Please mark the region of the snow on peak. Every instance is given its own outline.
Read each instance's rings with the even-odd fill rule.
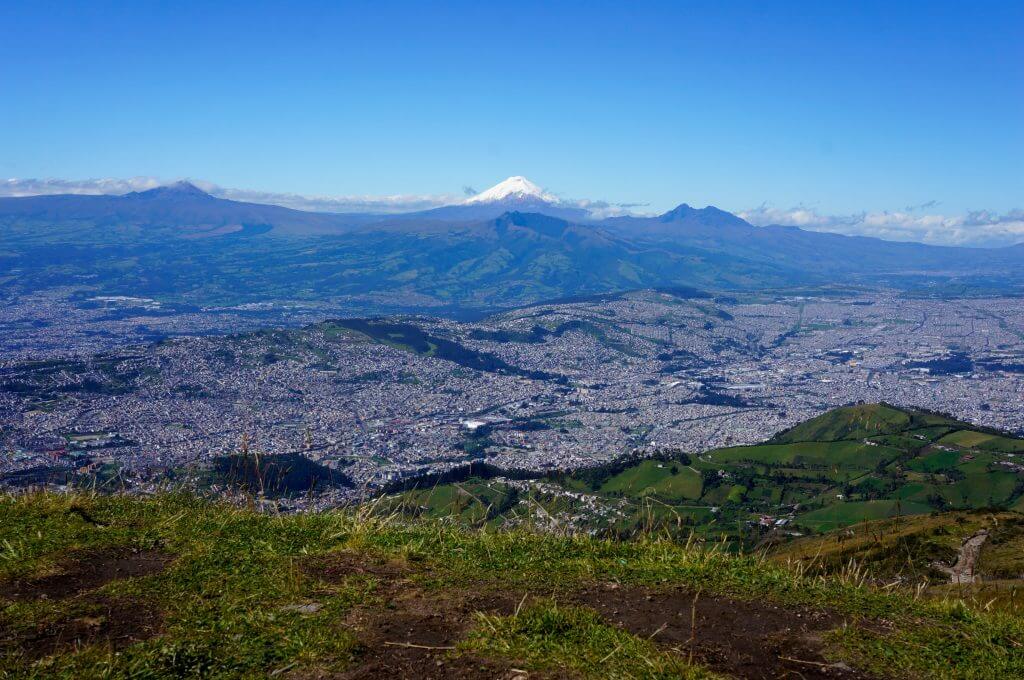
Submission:
[[[521,176],[512,176],[487,190],[476,195],[466,200],[465,204],[492,203],[496,202],[537,200],[549,203],[556,203],[560,200],[555,196],[546,192],[540,187]]]

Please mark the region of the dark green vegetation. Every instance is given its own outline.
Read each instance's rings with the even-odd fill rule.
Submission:
[[[393,517],[378,520],[348,512],[279,516],[206,503],[187,496],[162,496],[144,500],[112,496],[34,494],[0,499],[0,677],[125,678],[232,677],[513,678],[513,669],[529,670],[531,677],[695,678],[716,676],[834,678],[1011,678],[1024,674],[1024,620],[1006,613],[988,612],[954,600],[925,601],[898,590],[878,590],[846,578],[809,576],[757,557],[731,555],[692,541],[685,546],[648,537],[629,543],[517,531],[470,531],[433,522],[405,524]]]
[[[499,205],[467,210],[464,206],[399,216],[319,214],[216,199],[187,184],[122,196],[59,196],[0,199],[0,228],[5,237],[0,257],[0,295],[60,288],[82,288],[84,297],[95,295],[142,296],[180,305],[225,305],[272,300],[319,302],[356,298],[391,312],[430,309],[440,313],[499,308],[543,300],[652,287],[697,286],[703,288],[749,290],[768,287],[843,284],[885,285],[934,295],[1020,290],[1024,252],[1020,247],[997,249],[946,248],[803,231],[793,227],[754,227],[732,214],[713,208],[695,209],[685,204],[658,217],[591,220],[584,214],[541,204],[529,208],[540,212],[511,212]]]
[[[600,325],[590,321],[578,320],[574,320],[558,324],[553,328],[537,325],[527,332],[499,330],[493,331],[474,329],[469,334],[473,339],[504,343],[510,342],[515,343],[538,344],[543,343],[550,338],[560,337],[569,332],[581,332],[591,336],[606,346],[628,353],[627,349],[610,339]],[[685,291],[679,293],[655,290],[654,292],[669,295],[683,299],[687,296]],[[615,295],[595,296],[601,300],[611,300],[621,296]],[[549,301],[544,304],[561,304],[566,301]]]
[[[472,350],[456,342],[428,334],[419,327],[412,324],[395,322],[382,319],[343,319],[324,323],[321,328],[328,336],[344,330],[352,331],[373,341],[425,356],[429,356],[450,361],[466,368],[483,371],[519,375],[533,379],[553,379],[553,375],[539,371],[527,371],[510,365],[499,358],[489,354]]]
[[[344,473],[321,465],[298,453],[267,455],[228,455],[219,457],[213,461],[202,482],[203,486],[220,485],[240,492],[272,498],[314,493],[319,490],[331,487],[350,487],[353,483]]]
[[[939,414],[897,408],[884,404],[865,404],[836,409],[781,433],[764,444],[718,449],[699,456],[667,451],[651,459],[627,458],[583,471],[556,474],[531,482],[504,481],[495,470],[483,476],[467,476],[456,485],[430,481],[389,499],[389,506],[412,515],[439,517],[454,514],[467,521],[494,525],[532,523],[562,525],[577,530],[626,536],[657,528],[682,536],[693,529],[706,536],[723,536],[747,546],[796,533],[819,533],[869,520],[955,509],[1000,508],[1018,510],[1024,508],[1024,477],[1019,470],[1017,452],[1024,451],[1024,440],[970,425]]]

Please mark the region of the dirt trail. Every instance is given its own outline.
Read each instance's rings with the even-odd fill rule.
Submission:
[[[661,647],[674,650],[718,672],[741,678],[770,679],[786,677],[812,679],[863,678],[867,676],[843,664],[830,663],[823,656],[823,634],[844,624],[842,616],[823,610],[786,608],[759,601],[745,601],[713,596],[680,589],[662,591],[605,584],[577,594],[576,601],[601,613],[606,620],[638,636],[649,638]]]
[[[112,581],[161,573],[170,563],[173,557],[165,553],[154,550],[146,551],[108,550],[83,552],[76,555],[61,566],[59,573],[32,579],[18,581],[5,585],[1,591],[7,598],[17,600],[48,599],[63,599],[96,589]]]
[[[989,537],[990,533],[987,529],[981,529],[965,539],[959,551],[957,561],[951,568],[939,563],[934,563],[932,566],[950,576],[951,584],[970,584],[980,580],[976,573],[976,568],[982,547]]]
[[[59,651],[95,644],[102,644],[115,651],[158,635],[162,629],[162,614],[147,603],[135,599],[102,597],[85,604],[76,614],[47,622],[30,630],[12,630],[0,628],[0,654],[7,653],[32,659],[39,659]]]
[[[586,606],[598,611],[606,621],[723,674],[739,678],[766,679],[786,678],[860,680],[870,677],[845,665],[829,662],[823,655],[823,635],[845,624],[842,615],[822,610],[791,608],[694,593],[683,589],[659,590],[604,584],[569,593],[531,593],[530,597],[553,596],[561,603]],[[339,553],[308,563],[305,572],[328,582],[341,582],[354,575],[368,575],[380,581],[375,591],[385,602],[357,609],[342,624],[356,631],[364,646],[357,668],[331,678],[362,679],[410,677],[425,678],[520,678],[515,669],[487,660],[452,656],[451,651],[473,626],[473,611],[512,615],[523,596],[504,592],[496,584],[467,584],[464,588],[442,594],[424,592],[409,578],[413,569],[398,562],[375,561],[350,553]],[[531,671],[528,678],[551,677]]]

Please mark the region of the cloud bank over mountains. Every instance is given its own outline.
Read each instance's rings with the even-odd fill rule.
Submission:
[[[809,230],[875,237],[895,241],[912,241],[938,245],[977,246],[1005,246],[1024,242],[1024,209],[1015,209],[1002,214],[986,210],[972,211],[962,215],[944,215],[931,212],[920,212],[936,207],[935,201],[919,206],[911,206],[899,211],[865,212],[849,215],[827,215],[806,207],[782,209],[766,205],[735,213],[757,227],[772,224],[795,226]]]
[[[71,194],[82,195],[123,194],[135,191],[143,191],[155,188],[168,182],[151,177],[134,177],[126,179],[107,178],[103,179],[70,180],[51,178],[43,179],[13,178],[0,181],[0,196],[13,197],[58,194]]]
[[[829,215],[809,207],[801,206],[785,209],[766,204],[750,209],[735,211],[738,216],[757,226],[773,224],[796,226],[808,230],[877,237],[888,240],[919,242],[938,245],[1005,246],[1024,242],[1024,209],[1016,209],[1003,213],[979,210],[960,215],[944,215],[935,211],[938,201],[930,202],[893,211],[868,212],[846,215]],[[277,205],[314,212],[339,212],[398,213],[422,210],[466,202],[472,191],[467,185],[460,194],[401,194],[380,196],[360,195],[319,196],[224,187],[203,180],[189,180],[199,188],[217,197],[239,201]],[[151,189],[171,182],[153,177],[134,177],[125,179],[111,178],[78,180],[14,178],[0,181],[0,196],[10,197],[52,194],[72,194],[87,195],[120,194]],[[558,198],[559,205],[584,209],[597,219],[627,214],[652,214],[645,203],[615,203],[598,200]]]
[[[216,197],[238,201],[278,205],[295,209],[319,212],[356,212],[395,213],[428,209],[461,201],[463,197],[452,195],[328,196],[309,196],[291,193],[229,188],[205,181],[188,179],[195,186]],[[143,191],[174,182],[152,177],[135,177],[126,179],[97,179],[75,180],[53,179],[9,179],[0,181],[0,196],[12,197],[51,194],[75,194],[84,195],[123,194],[135,191]]]
[[[284,206],[293,209],[317,212],[355,213],[399,213],[416,211],[469,202],[478,192],[470,186],[465,186],[460,194],[402,194],[378,196],[358,195],[318,196],[225,187],[207,181],[185,178],[170,180],[151,177],[135,177],[126,179],[109,178],[79,180],[14,178],[0,181],[0,197],[12,197],[58,194],[97,195],[118,195],[136,191],[143,191],[184,179],[213,196],[231,200]],[[605,201],[565,199],[553,195],[549,195],[559,206],[579,208],[587,211],[596,219],[629,214],[639,214],[646,204],[636,203],[614,203]]]

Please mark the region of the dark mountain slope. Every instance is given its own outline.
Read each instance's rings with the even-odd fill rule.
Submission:
[[[815,272],[861,275],[885,273],[905,276],[915,274],[950,275],[977,272],[980,267],[989,272],[995,268],[1009,268],[1024,264],[1024,247],[1002,248],[971,248],[934,246],[917,243],[887,241],[875,238],[809,231],[790,226],[755,227],[736,216],[713,207],[697,209],[684,204],[659,216],[644,218],[632,217],[614,218],[603,221],[602,226],[623,237],[699,248],[713,252],[727,253],[755,260],[769,260],[779,265]]]
[[[589,213],[582,209],[562,206],[538,199],[514,199],[485,203],[445,206],[429,210],[397,215],[391,218],[396,221],[413,222],[421,220],[441,220],[451,222],[461,222],[494,219],[507,212],[525,212],[540,213],[550,216],[578,222],[590,221]]]

